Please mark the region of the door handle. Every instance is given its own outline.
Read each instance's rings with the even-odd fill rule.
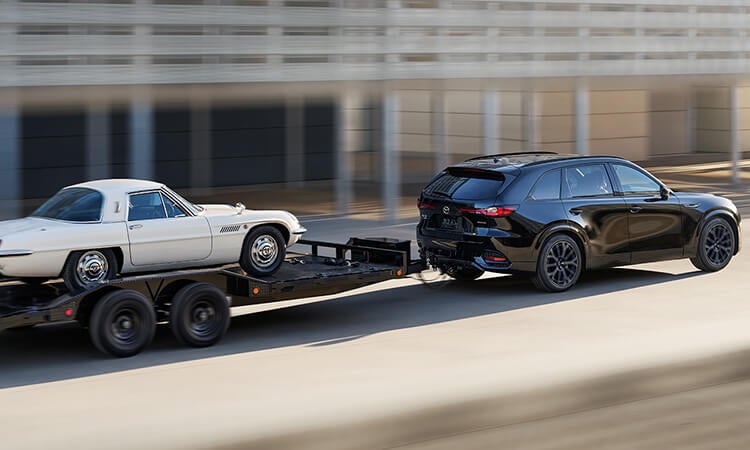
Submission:
[[[630,207],[630,212],[633,213],[637,213],[641,211],[642,209],[642,207],[635,205]]]
[[[130,225],[129,228],[131,230],[140,229],[144,226],[141,224],[132,224],[134,225]]]
[[[570,213],[575,215],[579,215],[582,213],[582,209],[580,208],[571,208],[569,211]]]

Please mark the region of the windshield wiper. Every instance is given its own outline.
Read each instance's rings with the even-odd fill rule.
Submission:
[[[430,191],[429,194],[435,194],[443,197],[450,198],[451,198],[451,195],[445,192],[439,191]]]

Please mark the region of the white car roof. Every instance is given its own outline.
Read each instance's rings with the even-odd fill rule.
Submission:
[[[126,179],[105,179],[90,181],[69,186],[67,188],[78,187],[95,189],[107,195],[112,195],[114,196],[130,192],[154,189],[158,189],[164,186],[162,183],[146,180],[132,179]]]

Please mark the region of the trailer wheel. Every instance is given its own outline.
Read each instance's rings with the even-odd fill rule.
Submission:
[[[230,308],[225,294],[219,288],[207,283],[192,283],[180,289],[173,297],[170,312],[170,328],[177,339],[183,344],[195,347],[206,347],[215,344],[223,337],[227,330],[230,322]]]
[[[153,305],[139,292],[132,290],[116,290],[105,295],[94,305],[89,324],[89,333],[94,346],[102,352],[118,357],[127,357],[135,355],[145,348],[153,340],[156,326],[156,316]]]

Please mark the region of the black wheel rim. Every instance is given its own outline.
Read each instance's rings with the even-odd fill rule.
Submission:
[[[706,257],[711,264],[718,266],[725,264],[730,258],[733,252],[734,242],[734,237],[732,232],[725,223],[716,223],[706,232],[706,239],[704,245],[704,250]]]
[[[572,284],[575,280],[578,272],[579,260],[573,244],[567,241],[558,241],[550,247],[545,257],[545,262],[544,269],[549,281],[557,287],[563,288]]]
[[[142,327],[142,319],[140,313],[135,309],[128,307],[124,307],[117,310],[112,316],[112,320],[110,324],[111,335],[116,342],[122,346],[129,346],[137,343]]]
[[[207,300],[198,300],[191,305],[189,313],[186,318],[188,320],[187,327],[194,336],[203,338],[212,337],[218,332],[220,326],[221,318],[213,304]]]

